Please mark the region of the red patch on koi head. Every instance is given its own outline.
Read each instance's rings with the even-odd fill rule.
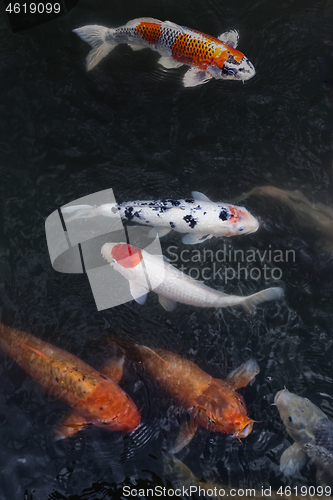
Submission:
[[[229,220],[230,220],[230,222],[236,223],[242,220],[243,212],[239,208],[231,206],[228,206],[229,211],[232,215]]]
[[[142,258],[142,253],[141,249],[135,246],[126,244],[125,243],[121,243],[114,246],[111,251],[111,258],[115,260],[119,264],[126,268],[133,268],[137,266],[141,262]]]

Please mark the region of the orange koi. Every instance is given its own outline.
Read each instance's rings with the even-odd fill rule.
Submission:
[[[130,432],[137,428],[140,424],[140,415],[134,403],[112,378],[112,373],[110,369],[110,377],[105,377],[75,356],[60,348],[52,345],[25,332],[0,324],[0,349],[9,355],[26,373],[40,384],[48,391],[63,401],[74,410],[57,431],[57,437],[62,438],[73,435],[89,423],[108,430]]]
[[[229,374],[225,381],[220,379],[215,379],[192,362],[174,353],[161,349],[142,346],[125,341],[121,339],[109,338],[104,341],[112,347],[117,346],[130,356],[134,361],[142,364],[150,377],[157,381],[159,385],[183,406],[190,413],[191,419],[183,425],[172,452],[178,452],[189,443],[200,425],[209,431],[220,432],[234,435],[239,438],[245,438],[252,430],[254,420],[248,417],[246,407],[243,399],[235,390],[247,385],[259,371],[258,363],[251,359]],[[103,374],[108,375],[108,363],[103,368]]]

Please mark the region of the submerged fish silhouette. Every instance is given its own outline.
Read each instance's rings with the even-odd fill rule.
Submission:
[[[333,207],[312,203],[299,191],[292,191],[280,189],[273,186],[263,186],[261,187],[256,187],[243,195],[240,199],[244,199],[253,196],[263,196],[270,197],[282,203],[290,209],[299,225],[309,229],[316,233],[318,238],[318,243],[327,251],[333,252]]]
[[[135,405],[128,395],[110,378],[104,376],[75,356],[58,347],[52,345],[25,332],[0,324],[0,349],[9,355],[25,372],[39,383],[48,391],[62,400],[74,410],[57,431],[57,438],[67,437],[75,433],[88,424],[92,424],[109,430],[129,432],[137,428],[140,423],[140,415]]]

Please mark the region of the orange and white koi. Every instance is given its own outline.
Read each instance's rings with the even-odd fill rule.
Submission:
[[[105,243],[101,249],[102,255],[114,268],[128,280],[131,294],[138,303],[143,304],[149,291],[153,291],[158,294],[160,304],[166,311],[172,311],[178,302],[199,307],[214,307],[218,308],[242,305],[246,310],[253,311],[258,304],[265,301],[278,299],[283,296],[283,288],[275,287],[269,288],[249,296],[238,296],[226,294],[208,287],[200,281],[194,279],[180,271],[157,255],[153,255],[135,246],[124,243]]]
[[[151,18],[140,18],[129,21],[126,25],[116,28],[108,28],[96,25],[88,25],[72,30],[93,47],[87,58],[87,71],[91,70],[111,51],[120,43],[127,43],[135,50],[150,48],[162,55],[158,63],[168,69],[187,65],[192,67],[186,72],[183,81],[185,87],[189,87],[204,84],[212,78],[216,79],[245,81],[253,77],[255,73],[254,67],[245,55],[236,49],[238,42],[238,33],[234,30],[224,33],[217,38],[186,27],[181,26],[169,21],[162,21]]]
[[[214,202],[200,192],[192,191],[192,198],[178,200],[168,199],[141,201],[131,201],[118,204],[114,203],[103,204],[98,206],[86,205],[69,206],[62,208],[66,223],[79,218],[89,218],[101,215],[108,217],[114,217],[114,213],[118,213],[122,219],[146,226],[153,226],[161,237],[167,234],[172,230],[185,234],[181,240],[186,244],[194,244],[201,243],[213,237],[224,237],[255,232],[259,226],[258,220],[248,212],[247,208],[220,202]]]
[[[67,437],[77,432],[88,424],[92,424],[105,429],[116,431],[130,432],[136,429],[140,424],[140,414],[131,398],[125,393],[115,381],[101,374],[75,356],[58,347],[52,345],[27,333],[9,327],[0,323],[0,349],[9,355],[26,373],[40,384],[48,391],[66,403],[74,410],[57,431],[57,438]]]
[[[252,430],[254,420],[248,417],[246,407],[243,399],[235,390],[247,385],[256,375],[260,370],[255,360],[251,359],[229,374],[226,380],[215,379],[198,367],[195,363],[176,354],[159,348],[151,348],[135,344],[116,338],[108,338],[103,341],[109,346],[118,345],[132,360],[141,364],[150,377],[154,380],[190,413],[191,420],[183,424],[173,450],[175,454],[190,442],[199,426],[201,426],[210,431],[234,435],[239,438],[245,438]],[[103,366],[103,373],[108,374],[108,363]],[[111,374],[113,368],[111,363]]]

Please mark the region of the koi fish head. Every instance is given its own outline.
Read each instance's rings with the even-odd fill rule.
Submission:
[[[252,430],[254,420],[250,419],[246,414],[247,412],[243,398],[235,391],[217,379],[213,379],[209,387],[197,401],[196,408],[197,414],[195,418],[203,427],[211,431],[236,435],[239,438],[245,438]]]
[[[88,419],[91,419],[93,424],[99,427],[114,431],[119,431],[130,432],[136,429],[140,424],[141,419],[140,414],[136,406],[130,397],[115,383],[103,376],[101,376],[100,382],[92,393],[81,404],[88,412]]]
[[[220,222],[219,226],[215,229],[214,234],[224,236],[229,236],[241,234],[246,234],[254,232],[259,228],[259,224],[258,220],[247,211],[246,208],[232,205],[228,205],[220,207],[220,211],[219,216]]]
[[[140,264],[142,260],[142,250],[135,246],[124,243],[107,243],[102,246],[101,252],[104,258],[111,264],[117,264],[126,269],[130,269],[134,268]]]
[[[286,389],[283,389],[276,394],[274,402],[277,407],[283,423],[288,433],[300,446],[309,447],[313,446],[316,440],[315,435],[316,426],[322,422],[327,422],[327,417],[321,410],[306,398],[302,397],[290,392]]]
[[[255,69],[253,65],[245,55],[230,46],[225,45],[227,52],[223,51],[220,57],[217,58],[216,65],[216,74],[214,74],[215,78],[227,80],[239,80],[243,81],[251,79],[255,74]]]

